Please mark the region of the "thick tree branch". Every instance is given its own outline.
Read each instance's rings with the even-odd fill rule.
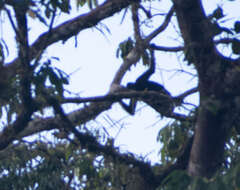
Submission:
[[[134,35],[137,45],[141,45],[142,40],[141,33],[139,17],[138,13],[139,5],[140,4],[136,3],[134,5],[133,3],[131,8],[132,14],[132,18],[134,29]]]
[[[199,74],[199,81],[203,80],[208,79],[207,74],[208,74],[207,70],[208,70],[210,65],[211,65],[215,62],[208,58],[215,56],[216,52],[215,47],[213,41],[213,33],[210,22],[204,12],[201,0],[191,0],[193,1],[185,0],[172,0],[174,4],[175,11],[181,32],[185,45],[184,45],[187,53],[186,58],[195,65],[197,70]]]
[[[32,113],[37,109],[33,102],[31,94],[31,75],[32,71],[30,67],[29,55],[28,53],[29,49],[28,38],[28,28],[26,15],[27,7],[21,6],[20,8],[17,4],[14,8],[15,13],[17,22],[17,26],[16,29],[13,23],[12,23],[15,30],[17,36],[16,40],[18,44],[18,53],[20,60],[20,69],[18,73],[20,81],[20,93],[19,91],[20,99],[20,105],[17,105],[23,107],[18,111],[16,119],[14,123],[4,128],[0,135],[1,136],[0,143],[0,150],[5,149],[28,124],[31,119]]]
[[[61,103],[81,103],[94,102],[89,105],[83,108],[75,111],[67,115],[71,122],[75,125],[81,125],[95,117],[95,112],[100,113],[101,111],[109,109],[111,107],[112,103],[117,102],[124,98],[140,98],[143,100],[150,97],[154,99],[162,99],[167,98],[165,95],[157,93],[153,91],[137,92],[128,90],[126,91],[123,87],[121,90],[115,93],[110,94],[102,96],[91,97],[87,98],[66,98],[61,101]],[[58,117],[54,118],[55,117],[43,118],[37,117],[31,121],[26,129],[17,136],[17,138],[20,138],[35,134],[36,133],[41,132],[46,130],[59,129],[59,123],[61,123]],[[196,92],[196,89],[191,89],[175,97],[173,97],[171,101],[177,101],[182,100],[189,95]],[[168,115],[168,117],[180,120],[187,120],[191,119],[186,116],[175,113],[171,114],[173,115]]]
[[[35,58],[41,52],[49,46],[56,42],[61,41],[65,41],[72,37],[76,35],[81,31],[87,28],[89,28],[96,25],[97,24],[102,20],[109,17],[125,8],[134,2],[139,2],[139,0],[109,0],[99,6],[95,9],[90,11],[89,13],[81,15],[73,19],[67,21],[54,28],[52,28],[51,32],[50,30],[51,34],[49,34],[49,31],[44,33],[40,35],[36,41],[31,45],[29,53],[29,59],[31,60]],[[19,58],[17,58],[17,59],[7,65],[7,67],[9,67],[13,68],[11,75],[12,77],[15,73],[14,70],[18,67],[19,63]]]

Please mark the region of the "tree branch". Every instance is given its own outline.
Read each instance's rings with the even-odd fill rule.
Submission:
[[[109,94],[104,96],[100,96],[85,98],[66,98],[60,101],[63,103],[80,103],[95,102],[90,104],[90,105],[70,113],[67,116],[74,125],[80,125],[96,117],[94,113],[100,113],[104,110],[111,108],[112,103],[117,102],[124,98],[141,98],[144,102],[144,98],[148,98],[150,97],[154,99],[160,99],[167,98],[166,96],[153,91],[149,91],[139,92],[128,90],[122,89],[121,92]],[[18,139],[24,137],[46,130],[59,129],[59,123],[61,123],[58,117],[40,118],[38,117],[31,121],[28,126],[23,132],[18,135]],[[171,101],[178,101],[180,97],[183,100],[186,96],[196,92],[196,88],[189,90],[180,95],[173,97]],[[170,114],[172,115],[168,115],[168,117],[180,120],[187,120],[191,119],[186,116],[175,113]]]
[[[141,51],[145,49],[149,46],[149,42],[154,38],[160,33],[165,30],[170,22],[171,19],[174,11],[173,6],[168,13],[165,19],[161,25],[155,30],[151,33],[144,39],[142,40],[141,44],[142,44],[141,48],[143,48],[142,50],[138,49],[141,47],[134,47],[129,53],[126,57],[123,64],[121,66],[117,72],[113,80],[112,85],[116,84],[118,85],[120,84],[123,77],[127,70],[129,70],[132,65],[139,61]]]
[[[72,37],[76,35],[81,31],[87,28],[89,28],[96,25],[97,24],[102,20],[109,17],[125,8],[134,2],[139,2],[139,0],[109,0],[99,6],[95,9],[86,14],[83,14],[65,22],[54,28],[50,31],[44,33],[40,35],[36,41],[30,46],[29,51],[29,59],[31,60],[35,58],[43,49],[45,49],[52,44],[59,41],[65,41]],[[13,68],[11,75],[12,77],[15,73],[16,72],[14,70],[18,67],[19,63],[19,57],[12,62],[5,65],[9,67]],[[51,32],[50,36],[49,32]]]
[[[177,52],[185,50],[184,49],[184,47],[183,46],[173,47],[159,46],[153,43],[152,42],[149,47],[154,50],[162,51],[171,52],[175,52],[173,53]]]

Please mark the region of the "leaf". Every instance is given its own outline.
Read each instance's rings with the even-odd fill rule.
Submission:
[[[92,0],[87,0],[88,6],[90,9],[94,9],[93,8]]]
[[[218,20],[219,19],[223,17],[224,17],[223,10],[221,7],[219,7],[216,9],[215,10],[212,15],[212,16]]]
[[[69,2],[71,2],[67,0],[63,0],[62,3],[61,2],[58,6],[61,10],[62,11],[65,13],[70,13],[70,11],[71,7]]]
[[[98,0],[87,0],[88,7],[91,9],[92,9],[98,6]]]
[[[171,173],[163,180],[163,184],[168,187],[165,189],[171,190],[175,190],[177,186],[177,189],[188,189],[188,187],[191,181],[191,179],[186,173],[182,171],[178,171],[176,170]]]
[[[236,21],[234,24],[234,30],[237,34],[238,33],[240,32],[240,21]]]
[[[232,50],[234,54],[240,54],[240,40],[239,40],[235,38],[232,43]]]
[[[93,3],[95,7],[98,7],[99,3],[98,5],[98,0],[93,0]]]
[[[77,0],[76,3],[76,4],[77,7],[81,6],[81,7],[85,5],[86,1],[87,0]]]
[[[68,85],[69,83],[69,79],[68,81],[69,76],[63,71],[57,68],[54,69],[58,72],[59,77],[60,75],[59,80],[63,83],[61,84],[65,84]]]
[[[48,71],[49,75],[49,79],[51,83],[55,85],[56,90],[59,94],[61,97],[63,94],[63,84],[59,77],[58,76],[54,71],[53,69],[49,69]]]
[[[239,166],[238,169],[236,173],[235,180],[236,185],[237,189],[240,189],[240,175]]]
[[[51,14],[51,10],[47,7],[45,11],[45,16],[48,18],[50,18]]]
[[[143,66],[144,65],[149,65],[150,61],[149,53],[145,50],[142,55]]]
[[[206,184],[202,178],[195,178],[192,182],[190,186],[189,187],[190,190],[198,190],[207,189],[207,182]]]
[[[69,81],[67,77],[64,77],[61,79],[63,84],[68,85],[69,83]]]
[[[40,14],[39,15],[38,11],[34,11],[35,16],[37,17],[40,22],[41,22],[46,26],[48,26],[46,19]],[[46,11],[45,13],[46,17],[49,18],[50,16],[51,11],[50,13],[49,11],[49,15],[46,15]],[[32,9],[32,11],[33,11],[33,10]]]
[[[116,57],[118,58],[120,53],[121,58],[123,58],[127,56],[129,52],[133,49],[134,45],[134,44],[133,40],[129,37],[128,39],[120,43],[116,53]]]

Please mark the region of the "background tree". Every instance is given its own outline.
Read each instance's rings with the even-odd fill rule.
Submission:
[[[238,56],[240,47],[238,36],[240,29],[239,18],[225,19],[224,10],[224,4],[217,7],[212,13],[206,13],[201,0],[169,0],[170,7],[162,13],[158,9],[162,2],[154,2],[155,7],[149,6],[155,1],[121,0],[109,0],[102,2],[87,0],[76,0],[76,5],[79,9],[79,15],[56,26],[55,21],[58,14],[65,13],[70,15],[72,11],[70,1],[56,1],[4,0],[0,5],[2,14],[8,19],[15,34],[15,40],[17,51],[17,58],[9,63],[5,61],[9,45],[1,38],[0,51],[1,58],[0,73],[0,96],[2,127],[0,138],[1,175],[0,184],[5,189],[123,189],[127,190],[140,189],[219,189],[240,189],[239,172],[239,121],[240,107],[238,86],[239,82],[239,60]],[[43,55],[52,44],[59,41],[66,42],[69,38],[77,37],[80,32],[88,28],[93,27],[106,18],[113,17],[118,11],[130,12],[133,25],[133,36],[120,43],[116,54],[123,62],[113,79],[109,92],[104,96],[99,96],[86,98],[66,96],[65,85],[69,84],[69,75],[62,70],[51,65],[54,57],[45,58]],[[114,146],[114,139],[107,137],[98,129],[90,129],[86,123],[94,119],[103,112],[110,109],[114,103],[119,103],[123,98],[144,102],[164,117],[172,118],[171,122],[159,131],[158,139],[163,145],[160,151],[161,161],[152,165],[144,159],[131,153],[122,153],[120,149]],[[184,69],[192,68],[197,74],[198,85],[192,89],[188,89],[183,93],[176,96],[171,96],[157,91],[128,89],[121,85],[122,79],[131,66],[141,63],[148,65],[158,63],[159,56],[154,57],[154,51],[172,52],[181,56]],[[171,20],[179,39],[182,43],[175,46],[161,46],[155,38],[162,35],[169,27]],[[30,33],[31,29],[30,18],[47,26],[47,31],[42,33],[31,45]],[[40,134],[44,131],[51,131],[52,137],[44,139],[41,135],[30,143],[23,138],[35,134]],[[155,21],[159,16],[163,17],[162,22],[155,28],[148,28],[149,33],[145,34],[144,25],[151,21]],[[191,94],[199,92],[199,106],[189,105],[186,100]],[[83,104],[68,114],[63,108],[63,104]],[[168,103],[175,106],[175,110],[170,113],[161,108]],[[82,6],[89,6],[89,13],[81,14]],[[54,110],[50,117],[47,112],[50,109]],[[189,108],[181,112],[179,108]],[[228,47],[227,51],[221,47]],[[225,3],[238,3],[225,1]]]

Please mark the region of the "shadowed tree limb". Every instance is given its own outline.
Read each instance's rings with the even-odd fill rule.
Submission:
[[[122,92],[118,92],[111,94],[103,96],[99,96],[87,98],[66,98],[60,101],[61,104],[68,103],[79,103],[95,102],[90,104],[90,105],[76,111],[70,112],[67,116],[71,122],[75,125],[80,125],[85,123],[90,120],[96,118],[95,113],[100,113],[104,110],[110,109],[111,105],[115,102],[117,102],[124,98],[146,98],[153,97],[154,99],[158,99],[167,98],[166,96],[152,91],[141,92],[129,91],[131,90],[123,91],[127,89],[122,88]],[[19,134],[16,138],[20,138],[24,137],[40,132],[47,130],[59,129],[59,124],[60,122],[58,117],[54,118],[54,117],[43,118],[37,117],[31,121],[24,131]],[[191,118],[186,117],[188,116],[175,114],[169,115],[165,115],[168,117],[177,119],[182,120],[191,120]],[[176,97],[178,102],[180,96],[183,99],[189,95],[190,95],[190,92],[195,93],[195,88],[186,92],[175,97],[171,100],[174,101]]]

